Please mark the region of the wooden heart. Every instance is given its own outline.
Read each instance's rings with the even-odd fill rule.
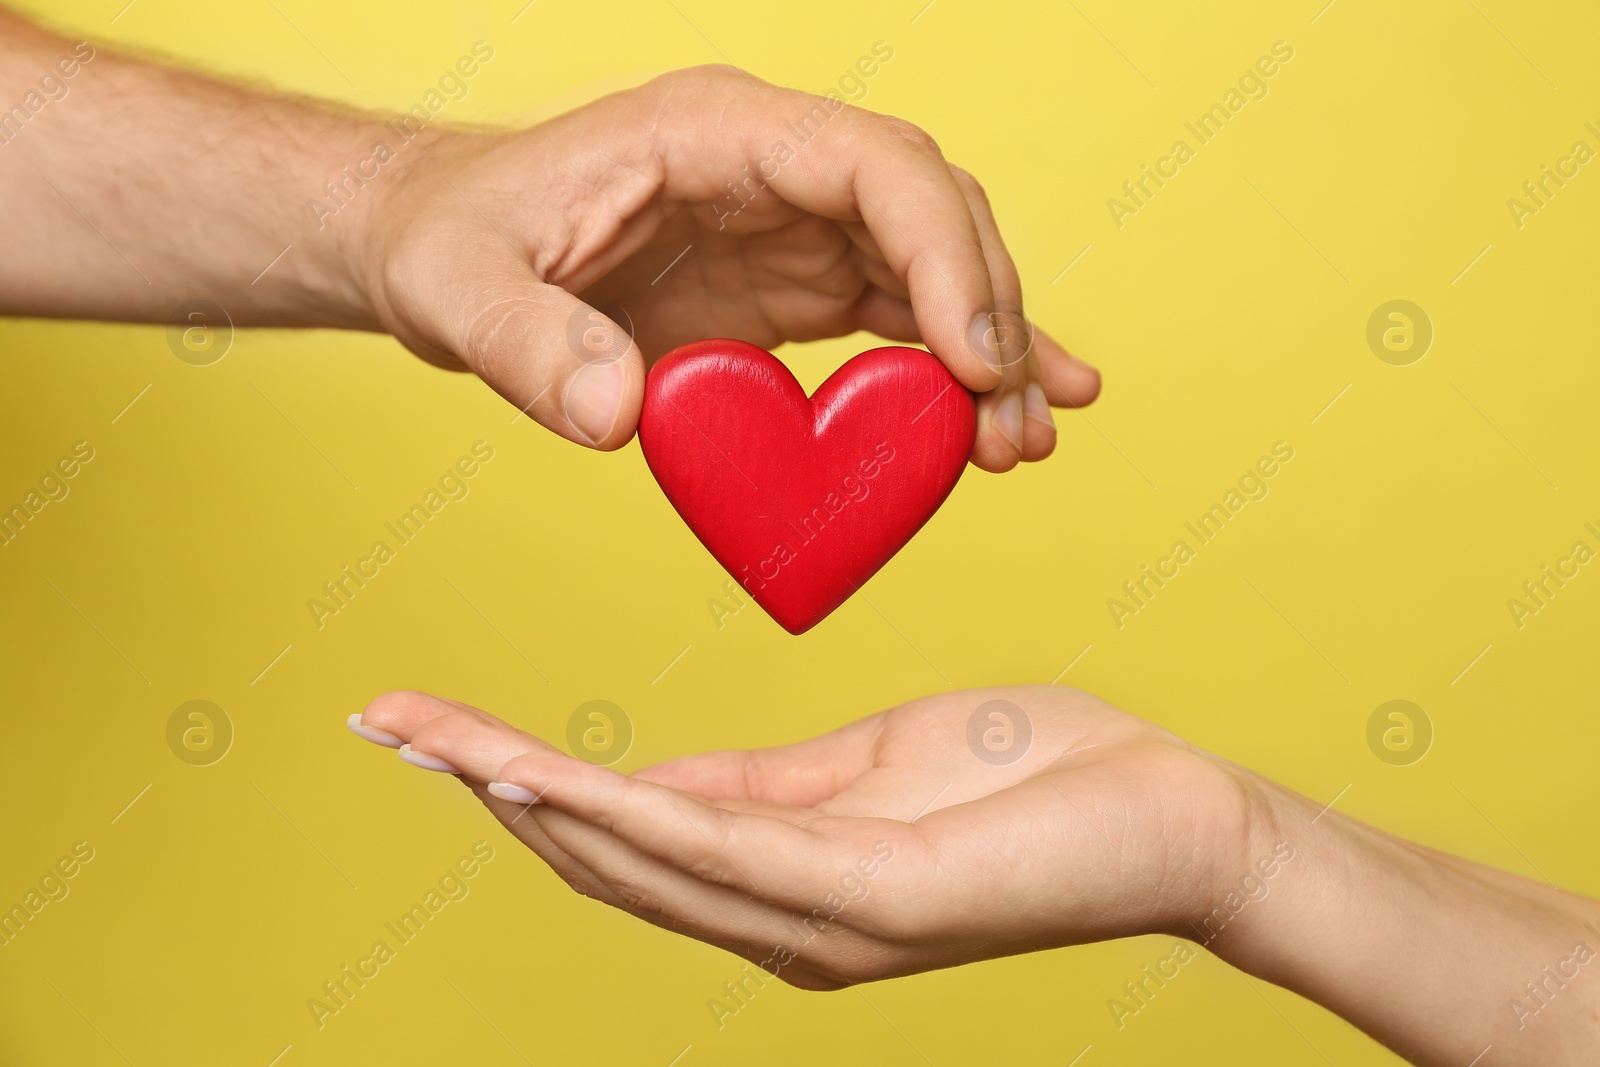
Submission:
[[[809,399],[785,365],[762,348],[738,340],[713,339],[682,346],[658,361],[649,373],[638,435],[645,459],[670,502],[706,548],[764,610],[793,635],[803,633],[836,609],[905,545],[946,499],[961,475],[973,447],[976,423],[974,400],[937,359],[921,349],[881,347],[858,354],[832,375]]]

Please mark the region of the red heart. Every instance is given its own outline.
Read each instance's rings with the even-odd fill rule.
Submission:
[[[952,491],[973,448],[976,420],[973,398],[935,357],[918,349],[885,346],[859,354],[834,373],[809,399],[785,365],[765,350],[742,341],[716,338],[679,347],[656,363],[649,373],[638,435],[645,459],[669,500],[696,536],[760,606],[791,634],[803,633],[829,614],[870,578],[922,527]]]

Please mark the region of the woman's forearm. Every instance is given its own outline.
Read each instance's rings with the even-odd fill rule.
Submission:
[[[1593,1064],[1600,1048],[1600,903],[1403,841],[1269,783],[1262,784],[1263,814],[1250,829],[1254,853],[1268,854],[1282,842],[1293,852],[1261,899],[1215,934],[1208,947],[1239,968],[1297,992],[1337,1013],[1408,1058],[1424,1065]]]
[[[375,327],[359,268],[364,211],[374,196],[349,181],[348,208],[331,217],[313,215],[307,202],[328,197],[323,182],[343,178],[342,167],[370,157],[375,142],[389,135],[383,122],[128,58],[52,34],[0,9],[0,197],[13,206],[4,229],[4,255],[0,257],[0,314],[162,321],[187,300],[208,299],[224,306],[237,323]]]

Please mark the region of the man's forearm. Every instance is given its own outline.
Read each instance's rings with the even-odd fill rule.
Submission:
[[[317,219],[305,207],[346,164],[369,158],[385,126],[370,118],[251,90],[181,70],[148,64],[47,33],[8,12],[0,11],[0,195],[10,207],[0,258],[0,314],[162,321],[187,300],[208,299],[223,305],[237,324],[376,327],[360,268],[364,215],[376,196],[354,194],[336,217]]]
[[[1397,839],[1269,783],[1264,788],[1267,814],[1253,830],[1257,853],[1285,841],[1295,854],[1248,917],[1224,930],[1209,947],[1235,966],[1314,999],[1419,1064],[1593,1064],[1600,1040],[1600,903]]]

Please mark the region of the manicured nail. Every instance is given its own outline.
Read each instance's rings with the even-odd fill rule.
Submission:
[[[487,785],[487,790],[491,795],[514,803],[529,804],[535,803],[538,799],[538,794],[527,788],[513,783],[499,782],[492,782]]]
[[[1051,410],[1041,385],[1033,381],[1026,388],[1024,395],[1024,416],[1048,427],[1052,433],[1056,430]]]
[[[625,385],[625,364],[621,359],[603,363],[590,363],[580,368],[570,380],[564,401],[564,408],[569,421],[590,443],[598,443],[607,437],[617,421]]]
[[[994,426],[1020,454],[1022,437],[1023,397],[1014,392],[1002,398],[996,407],[993,418]]]
[[[356,713],[349,716],[347,720],[347,727],[358,736],[372,743],[391,748],[400,748],[403,743],[402,739],[393,734],[375,727],[363,725],[361,713]]]
[[[415,752],[409,744],[404,744],[399,747],[398,753],[400,758],[413,765],[428,770],[452,774],[459,774],[463,773],[453,765],[438,757],[423,753]]]

